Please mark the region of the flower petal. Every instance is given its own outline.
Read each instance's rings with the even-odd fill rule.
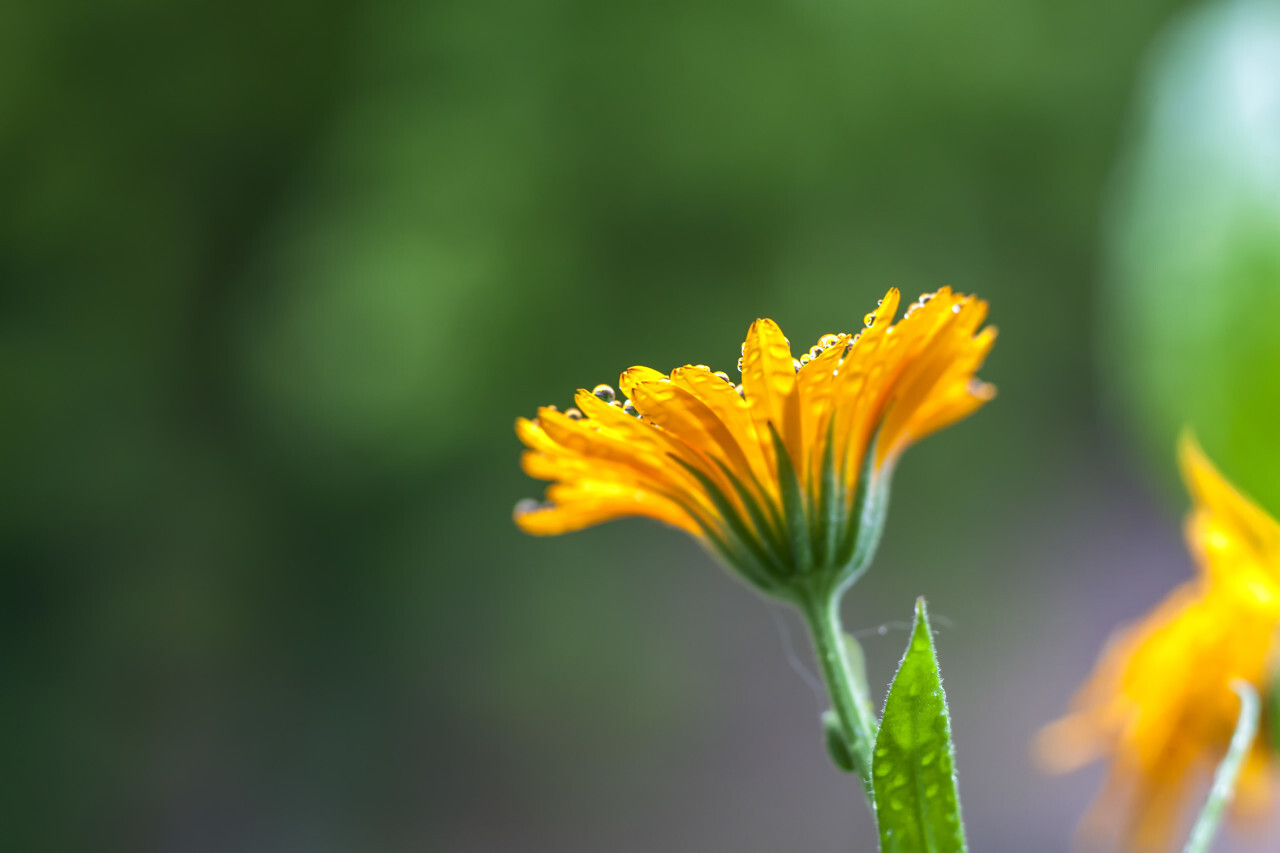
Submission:
[[[775,322],[768,319],[757,319],[750,328],[743,346],[742,384],[763,452],[768,459],[774,456],[768,424],[773,424],[792,458],[794,465],[802,459],[803,441],[801,430],[800,401],[796,386],[796,372],[788,341]]]
[[[696,536],[702,535],[699,527],[682,508],[662,497],[641,489],[628,487],[620,483],[588,480],[575,482],[571,485],[554,485],[547,492],[553,505],[515,514],[515,520],[522,530],[533,535],[554,535],[578,530],[625,516],[644,516],[668,523]]]
[[[1191,432],[1187,431],[1180,438],[1179,457],[1186,485],[1195,503],[1195,512],[1191,520],[1198,549],[1224,549],[1237,553],[1237,558],[1255,560],[1269,568],[1273,579],[1280,583],[1280,524],[1226,481],[1204,454]]]

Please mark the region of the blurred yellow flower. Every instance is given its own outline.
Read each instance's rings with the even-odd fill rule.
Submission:
[[[1178,588],[1144,620],[1117,633],[1104,650],[1089,681],[1079,691],[1070,714],[1041,731],[1035,749],[1045,768],[1054,772],[1069,771],[1106,755],[1112,759],[1109,778],[1084,828],[1095,833],[1119,829],[1128,850],[1167,850],[1173,833],[1196,809],[1189,799],[1224,756],[1240,713],[1240,701],[1229,685],[1242,678],[1264,695],[1273,670],[1273,643],[1280,620],[1280,525],[1225,481],[1188,434],[1180,444],[1180,466],[1194,505],[1186,521],[1186,536],[1199,568],[1196,577]],[[1273,760],[1265,738],[1259,737],[1245,763],[1234,798],[1237,813],[1256,812],[1271,802]]]
[[[758,587],[784,596],[791,578],[818,575],[846,584],[867,559],[882,515],[889,472],[900,453],[913,442],[968,415],[993,396],[994,388],[973,378],[995,339],[994,327],[978,331],[986,315],[986,302],[945,289],[922,297],[893,325],[901,295],[892,288],[856,335],[828,334],[797,360],[776,323],[765,318],[752,324],[742,348],[741,385],[703,365],[680,367],[668,374],[637,366],[620,375],[621,398],[607,385],[577,392],[574,409],[540,408],[535,420],[519,419],[516,432],[527,447],[522,467],[530,476],[551,481],[545,504],[521,502],[515,520],[526,533],[555,535],[624,516],[652,516],[694,534]]]

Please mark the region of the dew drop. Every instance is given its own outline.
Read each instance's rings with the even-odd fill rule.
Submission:
[[[541,509],[543,505],[537,499],[527,498],[517,502],[513,511],[513,517],[518,518]]]
[[[610,385],[604,384],[599,384],[591,391],[594,396],[606,402],[612,402],[616,396],[614,389]]]
[[[872,312],[865,315],[864,320],[864,325],[867,327],[872,327],[876,320],[876,314]]]
[[[726,372],[718,371],[712,374],[726,382],[731,382],[730,376]]]
[[[952,313],[957,314],[961,313],[961,305],[956,304],[952,306]]]
[[[571,408],[565,411],[566,416],[573,420],[578,421],[582,420],[584,417],[583,413],[578,408]]]
[[[640,414],[634,405],[630,400],[627,400],[622,407],[625,413],[634,417],[639,417]]]
[[[745,392],[742,384],[738,384],[734,386],[734,389],[740,397],[745,399]]]
[[[792,362],[794,370],[798,372],[802,368],[804,364],[801,360],[792,358]]]
[[[737,370],[741,373],[743,369],[744,360],[743,357],[740,357],[737,362]]]

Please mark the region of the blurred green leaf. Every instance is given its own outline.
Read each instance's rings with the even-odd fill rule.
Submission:
[[[954,853],[967,850],[956,784],[950,722],[923,597],[918,599],[911,639],[887,697],[874,752],[873,775],[881,848],[884,853]]]
[[[1115,406],[1136,427],[1156,470],[1168,471],[1176,434],[1187,425],[1195,430],[1211,455],[1241,488],[1273,511],[1280,509],[1280,457],[1273,439],[1280,421],[1280,338],[1274,334],[1274,318],[1280,310],[1280,7],[1268,0],[1229,0],[1197,6],[1162,35],[1153,50],[1131,141],[1118,166],[1107,234],[1107,275],[1101,315],[1104,373]]]

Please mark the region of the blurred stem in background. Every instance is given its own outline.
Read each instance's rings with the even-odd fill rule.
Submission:
[[[1238,678],[1231,686],[1240,699],[1239,717],[1226,755],[1217,769],[1207,801],[1190,834],[1183,853],[1208,853],[1215,837],[1223,814],[1234,795],[1237,780],[1257,734],[1260,714],[1260,700],[1257,692],[1249,682]]]

